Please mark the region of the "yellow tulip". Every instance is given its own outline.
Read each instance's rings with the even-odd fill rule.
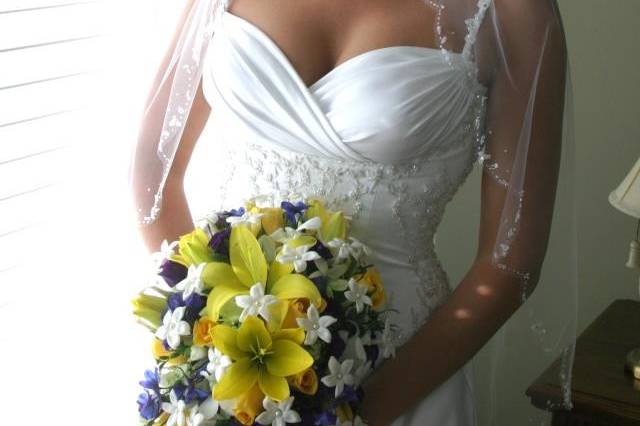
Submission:
[[[300,335],[299,331],[291,332],[270,333],[263,321],[253,316],[248,316],[238,329],[223,325],[217,325],[213,345],[234,361],[214,388],[213,395],[216,400],[224,400],[239,397],[249,391],[256,383],[262,392],[273,400],[281,401],[289,397],[290,391],[286,377],[294,375],[308,369],[313,363],[313,358],[296,340],[290,339],[294,335]]]
[[[132,301],[133,309],[133,313],[137,318],[139,322],[155,332],[162,322],[161,315],[167,305],[167,299],[163,297],[146,294],[141,291]]]

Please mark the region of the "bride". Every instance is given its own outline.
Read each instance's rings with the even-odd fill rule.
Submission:
[[[554,0],[366,0],[337,1],[297,0],[191,0],[181,20],[171,59],[167,56],[154,84],[155,96],[150,97],[134,160],[132,184],[142,223],[141,234],[149,249],[155,252],[163,239],[172,241],[194,228],[194,220],[209,209],[238,207],[250,196],[272,205],[293,197],[319,196],[351,215],[353,235],[370,246],[400,327],[395,357],[384,363],[364,385],[364,418],[368,425],[465,426],[477,424],[475,385],[470,360],[537,288],[549,238],[561,155],[566,63],[565,39]],[[435,252],[435,236],[445,208],[477,163],[482,164],[480,227],[476,257],[455,291]],[[170,85],[182,70],[184,86]],[[219,191],[210,191],[213,182]]]

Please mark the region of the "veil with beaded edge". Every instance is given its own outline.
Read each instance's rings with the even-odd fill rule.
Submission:
[[[492,200],[491,218],[483,211],[482,221],[497,223],[495,235],[480,234],[480,242],[493,246],[491,264],[502,273],[515,277],[522,288],[522,305],[494,336],[475,360],[477,378],[475,396],[488,424],[504,424],[516,418],[529,422],[547,422],[550,418],[546,412],[533,410],[523,391],[552,361],[557,360],[555,373],[560,397],[546,402],[549,409],[571,409],[571,372],[575,349],[577,306],[577,237],[574,195],[575,146],[573,136],[573,102],[569,68],[566,62],[562,24],[555,0],[519,0],[511,3],[495,0],[419,0],[435,12],[436,20],[433,30],[446,58],[460,42],[459,33],[473,39],[473,49],[461,53],[494,64],[489,70],[494,97],[489,96],[487,117],[475,117],[479,123],[477,162],[482,169],[482,188],[498,185],[504,189],[504,199]],[[187,0],[187,8],[159,71],[147,102],[137,142],[132,152],[129,177],[140,227],[155,222],[162,205],[162,191],[186,124],[202,72],[203,61],[218,18],[228,0]],[[468,70],[477,77],[478,68]]]

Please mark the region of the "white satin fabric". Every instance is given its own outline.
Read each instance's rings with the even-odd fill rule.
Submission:
[[[204,66],[203,91],[212,108],[211,118],[193,154],[185,180],[185,191],[195,220],[211,209],[238,208],[247,197],[260,196],[269,204],[276,204],[282,199],[315,196],[326,198],[332,208],[344,209],[352,218],[352,234],[372,248],[374,262],[382,276],[391,306],[399,311],[392,320],[401,326],[397,344],[402,345],[451,293],[450,282],[435,253],[435,235],[446,206],[470,172],[482,149],[482,129],[487,89],[476,80],[477,70],[469,52],[478,28],[471,25],[466,47],[460,54],[415,46],[391,46],[366,52],[342,63],[308,88],[279,47],[259,27],[225,9],[215,29]],[[468,363],[393,425],[468,426],[476,424],[472,369]],[[478,8],[480,18],[487,6]]]

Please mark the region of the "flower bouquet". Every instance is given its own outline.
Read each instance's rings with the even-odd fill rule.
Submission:
[[[281,425],[299,423],[306,425],[364,424],[358,414],[363,395],[359,386],[370,371],[383,359],[394,355],[393,328],[384,309],[385,295],[379,274],[369,262],[370,251],[364,244],[349,235],[349,220],[341,211],[328,211],[320,199],[293,202],[283,201],[280,207],[258,207],[253,200],[240,209],[209,214],[194,230],[170,245],[164,240],[160,251],[153,255],[157,268],[156,281],[133,299],[134,315],[154,333],[152,349],[156,362],[155,369],[146,371],[138,401],[141,424],[174,426],[231,425]]]

